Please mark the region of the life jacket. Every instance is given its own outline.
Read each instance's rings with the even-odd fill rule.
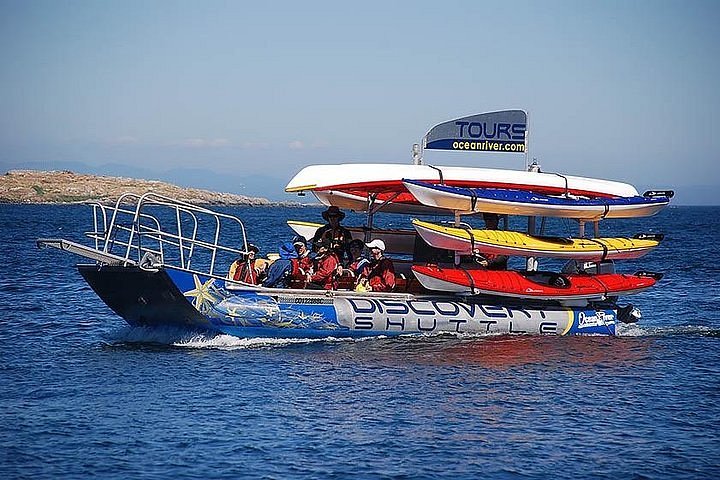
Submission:
[[[291,259],[292,265],[292,270],[291,275],[294,277],[304,276],[309,272],[313,265],[313,261],[308,254],[306,256],[299,258],[295,258]]]
[[[240,262],[234,273],[233,280],[242,282],[250,284],[257,284],[257,273],[255,269],[255,260],[249,261],[244,261]]]
[[[356,277],[361,275],[365,268],[371,261],[364,257],[360,257],[348,265],[348,268],[353,271]]]
[[[335,281],[335,275],[337,267],[339,264],[338,258],[334,251],[330,250],[319,259],[316,259],[317,265],[314,273],[311,278],[311,282],[327,290],[335,289],[337,285]]]
[[[373,261],[366,267],[363,275],[367,277],[368,283],[372,288],[372,291],[389,292],[395,289],[395,277],[394,266],[391,260],[383,256],[379,261]]]
[[[313,266],[313,261],[308,254],[303,257],[291,259],[291,270],[287,279],[287,286],[290,288],[297,288],[301,289],[306,287],[306,276]]]

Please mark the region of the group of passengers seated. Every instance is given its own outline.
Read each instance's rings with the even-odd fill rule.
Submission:
[[[318,229],[312,241],[314,256],[312,256],[306,238],[297,235],[291,242],[285,243],[280,246],[279,258],[267,266],[259,263],[261,259],[255,259],[260,250],[252,244],[248,245],[247,254],[238,259],[231,268],[230,278],[241,282],[275,288],[302,288],[324,290],[344,289],[362,291],[391,292],[395,287],[395,273],[392,261],[384,256],[385,248],[384,242],[377,238],[366,244],[358,239],[352,240],[350,232],[339,224],[345,215],[337,207],[331,206],[322,214],[329,224]],[[362,257],[364,246],[370,251],[370,259]]]
[[[350,231],[339,224],[346,215],[336,207],[331,206],[321,214],[328,223],[317,230],[310,244],[305,237],[298,236],[280,246],[279,258],[273,262],[257,257],[259,250],[254,244],[247,244],[247,252],[231,266],[229,278],[244,283],[274,288],[315,289],[320,290],[346,290],[388,292],[394,291],[397,283],[393,261],[384,256],[386,247],[382,240],[374,239],[367,243],[352,238]],[[507,256],[476,252],[461,258],[460,263],[473,264],[475,268],[494,270],[506,270],[508,260]],[[499,224],[499,215],[484,212],[485,229],[497,231]],[[365,248],[369,250],[369,258],[362,255]]]

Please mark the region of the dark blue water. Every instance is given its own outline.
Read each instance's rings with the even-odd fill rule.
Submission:
[[[673,207],[647,220],[605,222],[603,235],[651,231],[667,233],[666,241],[646,258],[620,265],[625,272],[642,269],[666,272],[658,287],[633,297],[644,316],[639,325],[622,328],[618,337],[450,337],[375,339],[360,341],[252,341],[227,337],[191,337],[183,332],[130,329],[95,296],[73,267],[77,259],[57,251],[34,249],[36,237],[78,238],[91,226],[86,206],[0,206],[0,233],[4,263],[0,283],[0,478],[474,478],[712,478],[720,475],[720,256],[716,234],[720,229],[720,208]],[[246,220],[254,240],[267,253],[289,231],[284,219],[319,219],[319,208],[230,208]],[[572,233],[576,226],[560,222],[552,227]],[[349,214],[346,225],[359,218]],[[393,217],[396,226],[405,220]]]

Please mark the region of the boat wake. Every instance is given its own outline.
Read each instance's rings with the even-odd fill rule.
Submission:
[[[125,345],[132,346],[142,345],[147,346],[153,345],[158,346],[194,349],[235,350],[248,349],[271,348],[317,343],[330,343],[362,341],[368,339],[359,339],[337,338],[332,337],[324,338],[242,338],[224,334],[203,333],[180,328],[164,327],[132,327],[128,326],[112,332],[105,339],[108,344],[116,347]]]
[[[288,339],[282,338],[240,338],[225,334],[217,335],[198,335],[191,338],[173,343],[173,346],[182,348],[201,349],[231,350],[254,349],[286,347],[296,345],[303,345],[315,343],[326,343],[349,342],[353,341],[352,339],[326,338],[292,338]]]
[[[510,340],[514,338],[526,341],[535,336],[521,335],[463,333],[459,334],[445,333],[438,335],[401,335],[396,337],[334,338],[242,338],[224,334],[216,334],[195,332],[180,328],[160,327],[132,327],[128,326],[112,332],[107,335],[105,340],[108,345],[115,347],[129,346],[133,347],[144,346],[166,347],[188,349],[233,350],[277,348],[314,344],[328,344],[390,341],[405,344],[420,342],[436,343],[445,339],[455,342],[460,341],[476,341],[485,339],[489,340],[503,338]],[[660,327],[633,324],[631,325],[619,324],[615,336],[628,338],[677,337],[707,337],[720,338],[720,329],[696,325]],[[536,336],[540,343],[547,339],[543,336]]]
[[[616,335],[622,337],[660,337],[683,336],[691,337],[696,336],[720,338],[720,329],[697,325],[661,326],[654,326],[631,324],[619,324],[616,328]]]

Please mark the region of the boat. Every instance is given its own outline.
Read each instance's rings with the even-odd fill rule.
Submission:
[[[244,224],[237,217],[149,192],[141,196],[124,194],[112,205],[92,204],[94,229],[87,233],[91,245],[60,238],[38,238],[37,246],[55,248],[79,255],[92,261],[77,265],[78,271],[93,290],[112,310],[132,326],[173,327],[244,337],[302,338],[353,337],[411,334],[465,333],[604,334],[614,334],[618,321],[634,321],[632,305],[619,306],[611,300],[564,305],[561,301],[540,303],[490,300],[477,296],[410,288],[414,279],[398,278],[397,292],[357,292],[350,290],[324,291],[300,289],[267,288],[230,280],[221,265],[230,265],[234,258],[249,251]]]
[[[387,240],[399,239],[394,248],[413,257],[396,263],[396,289],[392,292],[369,292],[350,289],[316,290],[301,288],[271,288],[235,280],[230,274],[239,257],[245,260],[253,248],[244,222],[237,216],[150,192],[143,195],[123,194],[112,204],[91,203],[93,226],[84,242],[60,238],[38,238],[38,248],[56,248],[85,258],[76,268],[93,290],[111,309],[132,326],[171,327],[244,337],[305,338],[388,336],[408,334],[480,334],[509,333],[566,335],[579,334],[614,334],[619,322],[636,322],[641,315],[631,303],[621,304],[615,295],[647,288],[653,280],[638,275],[634,287],[584,295],[567,295],[569,290],[556,287],[556,294],[509,296],[462,286],[449,276],[430,281],[434,258],[441,257],[450,263],[442,272],[461,271],[458,254],[427,245],[411,229],[408,234],[374,228],[375,214],[396,212],[408,214],[416,211],[453,214],[450,210],[424,205],[406,188],[403,178],[467,187],[514,188],[545,195],[568,194],[609,198],[638,195],[634,187],[624,183],[527,171],[424,165],[416,147],[412,165],[378,164],[317,165],[304,168],[287,184],[286,191],[301,194],[312,192],[322,203],[366,212],[366,225],[354,233],[369,241],[372,235],[388,234]],[[524,151],[525,113],[514,110],[466,117],[435,126],[422,141],[427,148]],[[591,282],[597,275],[562,276],[578,287],[581,278]],[[293,229],[308,229],[305,237],[316,224],[293,222]],[[523,278],[537,280],[539,274],[527,273]],[[415,239],[412,250],[408,250],[410,237]]]
[[[632,237],[604,238],[571,238],[547,236],[536,236],[514,231],[475,229],[468,226],[460,227],[437,224],[414,219],[412,224],[422,239],[433,247],[455,251],[467,255],[477,252],[497,255],[569,259],[585,261],[620,260],[640,258],[659,245],[664,237],[662,234],[639,233]]]
[[[650,272],[639,272],[632,275],[613,273],[585,274],[563,274],[554,272],[532,271],[504,271],[452,267],[446,268],[435,265],[415,265],[411,268],[419,282],[427,289],[465,294],[479,294],[526,299],[547,300],[606,300],[612,297],[637,293],[654,286],[658,280],[662,278],[662,274]]]
[[[423,205],[467,214],[484,212],[500,214],[528,216],[559,217],[592,221],[609,218],[631,218],[653,216],[668,205],[673,195],[672,191],[641,195],[610,197],[580,197],[573,194],[558,196],[546,195],[531,191],[514,189],[457,187],[445,184],[435,184],[406,178],[403,183],[408,191]]]

